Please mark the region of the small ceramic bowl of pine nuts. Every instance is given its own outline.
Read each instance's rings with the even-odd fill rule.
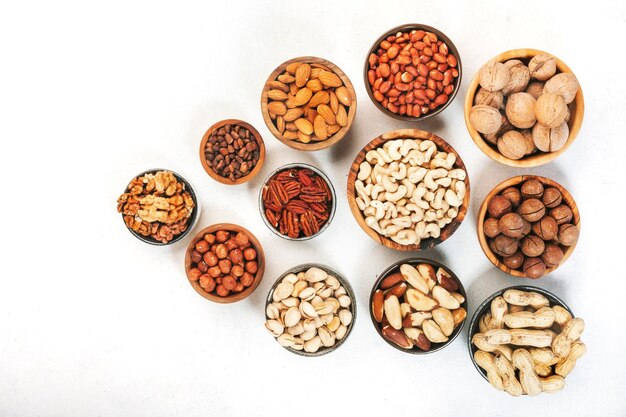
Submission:
[[[343,344],[351,332],[356,316],[356,306],[354,293],[349,283],[338,273],[323,265],[310,263],[295,266],[280,276],[269,291],[266,301],[266,316],[265,327],[281,346],[291,352],[304,356],[321,356],[334,350]]]

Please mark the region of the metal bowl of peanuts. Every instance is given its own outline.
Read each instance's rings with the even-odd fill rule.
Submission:
[[[266,299],[266,316],[265,327],[281,346],[291,352],[304,356],[320,356],[333,351],[343,344],[351,332],[356,316],[355,296],[349,283],[338,273],[324,265],[310,263],[296,266],[288,270],[274,283]]]
[[[493,294],[484,301],[473,316],[468,333],[468,344],[469,352],[475,367],[486,380],[495,388],[514,396],[528,395],[533,396],[543,393],[554,393],[562,390],[565,386],[565,379],[574,368],[578,359],[586,353],[585,344],[580,340],[585,324],[583,320],[575,317],[569,307],[560,299],[550,292],[534,286],[512,286]]]

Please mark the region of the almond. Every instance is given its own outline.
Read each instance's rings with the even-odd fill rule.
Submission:
[[[292,62],[286,66],[285,71],[292,75],[296,73],[298,68],[302,65],[300,62]]]
[[[316,136],[321,140],[323,140],[327,139],[328,135],[326,126],[326,122],[322,116],[318,114],[315,118],[313,123],[315,135]]]
[[[331,87],[339,87],[343,84],[342,83],[341,79],[335,74],[331,72],[325,71],[321,71],[319,75],[319,79],[324,86]]]
[[[309,102],[309,106],[313,108],[317,107],[321,104],[326,104],[330,101],[330,96],[328,92],[326,91],[317,91],[312,97]]]
[[[287,110],[283,117],[286,122],[291,122],[302,116],[304,112],[302,108],[296,107],[298,108],[291,108]]]
[[[437,301],[415,289],[408,289],[405,294],[405,299],[415,310],[420,311],[430,311],[439,306]]]
[[[305,87],[304,87],[297,92],[295,96],[295,100],[294,104],[297,106],[302,106],[309,102],[312,96],[312,92],[309,88]]]
[[[288,84],[292,83],[295,81],[295,77],[289,74],[282,74],[277,77],[277,80],[283,83]]]
[[[331,136],[338,132],[341,128],[341,126],[337,124],[333,124],[335,125],[331,125],[327,126],[327,132],[329,136]]]
[[[289,87],[285,84],[279,81],[275,81],[277,80],[268,82],[268,86],[272,89],[277,89],[282,91],[286,93],[289,91]]]
[[[284,139],[289,140],[294,140],[298,139],[298,135],[296,132],[287,130],[287,131],[284,132],[283,137]]]
[[[339,106],[339,108],[336,114],[336,121],[339,126],[342,127],[346,126],[348,121],[348,116],[344,106]]]
[[[268,98],[272,100],[285,100],[289,97],[287,95],[283,90],[274,89],[268,91]]]
[[[276,124],[278,131],[282,134],[285,130],[285,124],[284,117],[282,116],[278,116],[276,120]]]
[[[272,101],[267,104],[267,106],[268,112],[272,114],[281,116],[285,114],[287,110],[285,105],[283,102],[279,101]]]
[[[309,143],[311,140],[311,136],[308,134],[303,133],[302,131],[298,130],[297,134],[298,138],[299,141],[303,143]]]
[[[311,68],[309,64],[303,63],[296,68],[295,75],[295,83],[297,87],[301,87],[305,86],[309,79],[311,72]]]
[[[335,93],[334,92],[330,92],[330,107],[334,113],[337,113],[339,108],[339,102],[337,97]]]
[[[299,131],[307,135],[309,135],[313,133],[313,126],[307,119],[301,118],[297,118],[294,122]]]
[[[306,84],[306,86],[312,90],[314,92],[318,92],[322,90],[323,88],[323,86],[319,80],[320,79],[310,79]]]
[[[323,70],[324,69],[318,68],[312,68],[311,73],[310,79],[318,79],[320,74]]]
[[[327,124],[331,125],[336,123],[335,115],[334,113],[328,105],[324,104],[319,104],[321,105],[317,106],[317,110],[318,114],[322,116],[326,122]]]
[[[340,102],[346,106],[350,106],[352,102],[351,96],[348,89],[344,86],[340,86],[335,90],[335,94],[336,94],[339,101]]]

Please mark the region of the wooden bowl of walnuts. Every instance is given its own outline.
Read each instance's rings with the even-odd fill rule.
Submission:
[[[477,230],[479,242],[484,253],[493,264],[504,272],[517,277],[537,279],[555,270],[564,263],[574,250],[577,242],[580,230],[580,215],[576,204],[570,193],[561,185],[554,181],[544,177],[523,175],[508,179],[496,186],[485,198],[479,210],[477,221]]]
[[[533,49],[517,49],[502,53],[486,63],[475,76],[468,87],[464,105],[466,126],[472,138],[481,150],[491,158],[506,165],[520,167],[533,167],[545,164],[557,158],[573,143],[580,129],[584,113],[584,100],[582,91],[575,76],[566,64],[554,56],[542,51]]]
[[[353,86],[346,74],[333,63],[324,59],[310,56],[306,56],[288,60],[276,68],[269,76],[263,88],[261,99],[261,108],[264,120],[271,133],[281,142],[294,149],[306,151],[314,151],[327,148],[339,142],[348,132],[356,114],[356,94]]]

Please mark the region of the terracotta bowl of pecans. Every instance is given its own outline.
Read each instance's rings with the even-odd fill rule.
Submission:
[[[257,288],[263,277],[265,264],[264,253],[261,245],[255,236],[245,228],[234,224],[220,223],[205,228],[196,234],[188,246],[185,257],[185,271],[191,285],[200,295],[209,300],[219,303],[231,303],[239,301],[247,297]]]
[[[364,67],[364,78],[366,90],[370,98],[377,108],[389,116],[399,120],[410,121],[426,119],[442,112],[454,99],[460,86],[462,72],[460,56],[453,42],[442,32],[432,27],[421,24],[405,24],[389,30],[377,39],[369,50]]]
[[[356,114],[356,94],[353,86],[349,79],[341,69],[331,62],[317,57],[306,56],[292,59],[283,63],[272,72],[264,85],[261,97],[261,108],[264,120],[271,133],[279,140],[291,148],[307,151],[314,151],[328,148],[343,139],[348,132]]]
[[[320,234],[328,227],[334,216],[336,208],[336,196],[334,188],[326,175],[320,170],[308,164],[294,163],[296,164],[288,164],[277,169],[269,175],[264,184],[259,195],[259,207],[263,220],[270,230],[279,236],[289,240],[301,241],[310,239]]]
[[[228,119],[217,122],[208,129],[201,140],[199,153],[201,162],[204,169],[214,180],[227,185],[236,185],[250,180],[258,174],[263,164],[265,157],[265,148],[263,140],[258,131],[251,125],[243,121],[235,119]]]
[[[117,209],[121,214],[127,228],[133,235],[143,242],[159,246],[173,244],[184,238],[195,225],[199,217],[200,207],[195,193],[188,181],[178,174],[170,170],[162,169],[152,169],[143,172],[134,177],[118,200]]]

